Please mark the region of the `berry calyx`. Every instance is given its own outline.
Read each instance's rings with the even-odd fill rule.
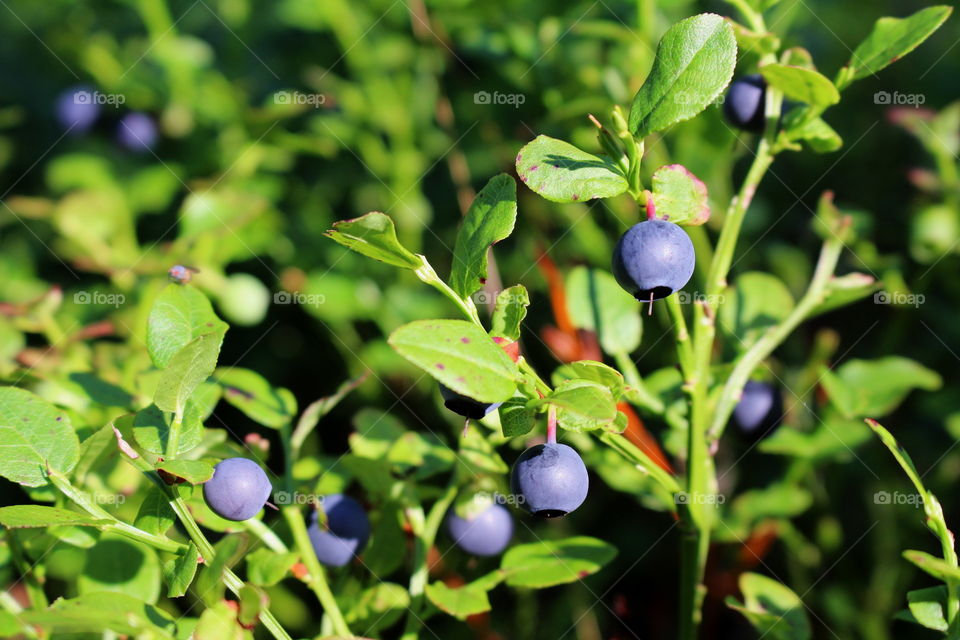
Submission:
[[[242,521],[253,517],[261,510],[272,492],[272,486],[263,469],[255,462],[246,458],[235,457],[223,460],[215,466],[213,476],[203,486],[204,499],[209,508],[222,518],[233,521]]]
[[[584,501],[588,492],[589,480],[586,468],[578,453],[572,448],[564,444],[547,443],[534,446],[526,450],[516,461],[511,472],[511,489],[521,506],[532,514],[547,518],[564,516],[578,508]]]
[[[619,285],[640,301],[652,301],[664,298],[685,286],[692,276],[695,265],[695,254],[692,242],[687,234],[677,225],[668,221],[654,219],[638,223],[625,232],[615,247],[612,262],[612,271]]]
[[[311,514],[308,535],[319,561],[326,566],[340,567],[345,565],[355,556],[362,552],[369,538],[371,528],[368,516],[362,506],[355,500],[342,494],[333,494],[322,497],[322,505],[326,519],[326,527],[322,525],[319,519],[319,513],[315,511]]]

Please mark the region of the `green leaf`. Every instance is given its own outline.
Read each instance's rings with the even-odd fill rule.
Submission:
[[[426,586],[425,591],[427,598],[438,608],[442,611],[461,620],[465,620],[467,617],[489,611],[491,607],[486,590],[473,584],[467,584],[460,587],[452,588],[441,582],[435,582]]]
[[[805,512],[812,504],[812,496],[808,491],[786,483],[777,483],[761,489],[753,489],[738,495],[731,505],[731,515],[739,521],[750,524],[765,518],[792,518]]]
[[[565,381],[580,379],[592,381],[607,387],[611,392],[615,400],[619,400],[624,393],[625,385],[623,376],[620,372],[600,362],[588,360],[583,360],[562,365],[555,369],[551,377],[554,386],[559,386]]]
[[[252,370],[234,367],[216,369],[215,380],[224,388],[223,399],[240,410],[251,419],[261,425],[277,429],[291,422],[297,413],[296,399],[288,389],[281,387],[274,387],[261,376]]]
[[[786,98],[819,107],[824,108],[839,102],[840,96],[838,90],[830,80],[815,70],[801,66],[774,63],[761,66],[760,72],[769,85],[783,92]]]
[[[164,579],[168,586],[167,598],[181,597],[186,593],[196,574],[200,557],[199,552],[194,543],[190,542],[187,548],[179,553],[173,558],[164,563],[163,568]]]
[[[457,460],[458,465],[465,469],[468,477],[492,474],[503,474],[508,472],[509,468],[488,440],[476,429],[471,429],[461,439],[460,450]]]
[[[190,398],[186,405],[180,429],[180,434],[176,452],[168,448],[171,425],[174,420],[174,414],[163,411],[155,405],[151,405],[137,412],[134,417],[132,432],[138,446],[145,451],[158,455],[175,457],[191,450],[201,443],[204,433],[203,424],[194,400]]]
[[[617,552],[615,547],[601,540],[584,535],[558,540],[550,540],[514,546],[505,553],[501,562],[501,570],[505,575],[506,583],[511,586],[529,588],[543,588],[577,581],[598,571],[615,557]]]
[[[255,627],[261,612],[268,606],[269,601],[266,595],[260,588],[250,584],[245,584],[240,590],[238,595],[239,601],[239,607],[237,615],[237,619],[240,625],[246,629]]]
[[[498,345],[479,327],[471,322],[458,320],[422,320],[410,323],[399,328],[392,333],[388,342],[402,356],[428,373],[452,390],[481,402],[501,402],[511,397],[516,387],[518,372],[516,365]]]
[[[358,218],[340,221],[333,223],[333,229],[327,231],[325,235],[340,244],[358,253],[394,266],[415,270],[422,265],[422,260],[401,245],[397,238],[393,221],[389,216],[379,212],[370,212]]]
[[[937,557],[925,552],[916,550],[905,550],[902,554],[904,558],[928,574],[937,579],[944,582],[953,581],[960,581],[960,568],[953,566],[941,558]]]
[[[155,603],[160,594],[161,569],[159,561],[154,550],[150,547],[115,534],[104,534],[94,547],[85,551],[85,562],[83,572],[77,581],[77,588],[81,595],[105,591],[128,595],[149,603]]]
[[[562,140],[540,135],[521,149],[516,158],[516,166],[519,177],[528,187],[546,199],[554,202],[565,203],[580,202],[597,198],[608,198],[616,196],[626,191],[628,184],[620,167],[608,157],[590,154]]]
[[[927,628],[947,633],[949,626],[945,614],[947,610],[947,587],[943,586],[925,588],[907,592],[907,598],[909,610],[913,617],[915,622]]]
[[[501,291],[497,296],[491,320],[491,335],[506,338],[512,341],[519,340],[523,321],[530,303],[528,292],[523,285],[515,285]]]
[[[77,463],[79,455],[79,442],[67,414],[28,391],[14,387],[0,387],[0,446],[5,450],[0,457],[0,474],[10,480],[28,487],[39,487],[47,484],[46,468],[67,475]]]
[[[750,29],[743,25],[729,19],[728,20],[733,28],[738,49],[743,53],[754,51],[760,55],[777,53],[781,45],[781,41],[774,33],[766,32],[757,32]]]
[[[908,453],[903,449],[895,438],[891,433],[875,420],[867,419],[866,422],[870,427],[878,436],[894,457],[919,493],[923,497],[926,503],[928,492],[923,484],[922,479]]]
[[[557,420],[562,428],[574,431],[591,430],[608,426],[617,416],[616,402],[611,391],[607,386],[588,380],[567,380],[558,385],[554,390],[543,398],[532,402],[534,406],[548,404],[557,408]]]
[[[134,526],[149,533],[162,536],[174,523],[176,518],[167,496],[158,486],[150,486],[138,511],[134,522]]]
[[[789,290],[781,281],[774,276],[763,272],[745,272],[736,279],[735,287],[730,290],[719,311],[719,325],[724,332],[737,338],[733,344],[737,350],[744,351],[748,349],[760,339],[766,331],[786,318],[793,310],[794,302]]]
[[[842,80],[837,84],[842,88],[851,82],[874,74],[913,50],[937,30],[952,12],[952,7],[942,5],[928,7],[917,12],[906,18],[884,17],[877,20],[870,34],[853,52],[850,60],[840,74]]]
[[[509,237],[513,230],[517,215],[516,184],[511,176],[500,174],[490,180],[475,198],[457,235],[449,284],[453,290],[463,298],[469,297],[486,283],[487,276],[487,256],[489,248],[494,244]]]
[[[758,632],[772,640],[808,640],[811,636],[810,624],[802,601],[791,589],[776,581],[760,574],[747,572],[741,575],[739,583],[745,602],[742,606],[732,598],[727,599],[728,606],[740,612],[748,619]]]
[[[672,26],[664,35],[659,43],[651,71],[633,100],[629,118],[629,129],[639,138],[664,129],[678,122],[692,118],[712,103],[730,82],[736,65],[737,47],[732,27],[720,16],[713,14],[700,14],[684,20]]]
[[[244,629],[240,626],[237,616],[237,611],[221,599],[210,603],[201,615],[191,635],[189,640],[244,640],[250,636],[244,633]]]
[[[382,582],[366,589],[358,595],[347,598],[343,598],[344,604],[349,603],[349,608],[345,607],[344,616],[347,624],[356,629],[362,629],[365,635],[375,633],[380,630],[387,628],[397,622],[410,606],[410,598],[407,590],[399,585],[388,582]]]
[[[662,220],[667,220],[679,225],[692,226],[704,224],[710,218],[710,210],[706,185],[681,164],[661,166],[652,176],[652,193],[648,197],[648,206],[653,217]]]
[[[224,336],[223,331],[199,336],[187,344],[171,358],[159,381],[153,402],[161,409],[179,414],[184,412],[187,401],[197,387],[207,379],[214,372]]]
[[[910,359],[894,356],[872,360],[851,359],[835,371],[827,370],[823,371],[822,383],[831,401],[845,417],[881,417],[893,411],[913,389],[938,390],[943,382],[939,374]]]
[[[174,356],[189,343],[202,335],[226,331],[227,325],[217,317],[205,295],[192,286],[173,283],[168,285],[158,296],[151,308],[148,320],[146,339],[147,347],[154,365],[161,369],[166,368]]]
[[[601,346],[608,353],[630,353],[640,345],[642,329],[640,314],[640,303],[618,285],[612,274],[603,270],[579,266],[569,272],[565,285],[567,308],[573,323],[577,328],[595,331],[598,335]]]
[[[204,565],[197,579],[195,591],[209,607],[222,600],[225,588],[223,578],[225,570],[233,567],[242,557],[247,545],[247,537],[242,535],[230,535],[222,538],[214,545],[215,557]]]
[[[28,610],[18,615],[24,622],[63,634],[114,632],[142,638],[157,638],[165,640],[173,640],[176,624],[171,616],[163,610],[124,593],[110,592],[97,592],[66,600],[60,598],[44,611]]]
[[[528,399],[524,396],[518,394],[503,403],[498,410],[502,433],[505,438],[511,438],[523,436],[530,432],[536,424],[536,412],[527,406]]]
[[[870,439],[870,430],[860,421],[828,420],[820,423],[813,431],[807,432],[785,426],[776,430],[774,434],[760,443],[759,449],[765,453],[776,454],[811,460],[852,458],[854,449]]]
[[[75,526],[95,527],[109,524],[110,520],[97,519],[85,514],[61,508],[37,505],[14,505],[0,508],[0,525],[8,529],[25,528],[35,528],[68,525]]]
[[[254,584],[266,587],[276,585],[285,577],[298,558],[298,554],[292,552],[288,553],[277,553],[267,548],[261,547],[246,556],[247,574],[248,579]]]
[[[810,313],[807,317],[812,317],[851,304],[869,296],[879,290],[883,286],[871,276],[863,273],[854,272],[839,276],[834,276],[827,283],[822,300]]]
[[[156,468],[165,472],[177,478],[181,478],[190,484],[195,485],[202,484],[211,478],[215,468],[206,462],[195,460],[165,460],[156,464]]]

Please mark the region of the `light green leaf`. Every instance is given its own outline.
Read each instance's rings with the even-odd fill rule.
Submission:
[[[797,108],[788,112],[784,118],[784,134],[790,142],[804,142],[813,151],[819,153],[827,153],[835,151],[842,147],[843,141],[838,133],[820,117],[810,119],[804,108]]]
[[[149,603],[155,603],[160,594],[161,569],[156,553],[152,548],[116,534],[104,534],[95,546],[85,551],[85,562],[82,575],[78,578],[77,587],[81,595],[107,591],[127,595]]]
[[[617,416],[616,402],[611,391],[607,386],[588,380],[567,380],[558,385],[553,391],[540,400],[533,401],[532,406],[548,404],[557,408],[558,422],[562,428],[574,431],[591,430],[608,426]]]
[[[515,285],[501,291],[497,296],[491,320],[491,335],[506,338],[512,341],[519,340],[523,321],[530,303],[528,292],[523,285]]]
[[[648,198],[648,206],[654,219],[667,220],[679,225],[690,226],[705,224],[710,216],[710,210],[706,185],[682,165],[676,164],[660,167],[652,177],[652,193]]]
[[[765,453],[790,456],[800,459],[816,460],[827,459],[831,460],[852,458],[855,449],[870,439],[870,431],[863,422],[832,419],[827,419],[809,432],[799,430],[785,425],[775,431],[772,435],[761,442],[758,448]]]
[[[227,325],[217,317],[205,295],[191,285],[170,283],[158,296],[150,310],[146,336],[147,347],[154,365],[162,369],[166,368],[174,356],[189,343],[202,335],[226,331]]]
[[[481,402],[500,402],[512,397],[518,375],[517,366],[491,338],[479,327],[471,322],[458,320],[423,320],[410,323],[395,330],[387,342],[402,356],[428,373],[450,389]]]
[[[157,455],[178,456],[196,447],[203,439],[203,425],[193,399],[187,401],[180,430],[179,442],[176,451],[170,451],[168,447],[171,425],[174,419],[173,413],[161,411],[156,405],[151,405],[137,412],[134,417],[132,432],[137,444],[143,450]]]
[[[261,547],[246,556],[247,572],[248,579],[254,584],[266,587],[272,586],[280,582],[287,574],[298,558],[297,553],[277,553],[267,548]]]
[[[780,322],[788,316],[794,307],[794,302],[789,290],[778,278],[764,272],[747,272],[740,275],[722,303],[719,313],[719,325],[722,330],[735,338],[733,345],[737,350],[744,351],[748,349],[760,339],[767,330]]]
[[[823,372],[822,383],[831,401],[845,417],[881,417],[893,411],[913,389],[936,390],[940,388],[942,381],[939,374],[910,359],[896,356],[891,356],[874,360],[851,359],[835,371],[827,370]]]
[[[731,80],[736,63],[737,47],[732,27],[720,16],[713,14],[700,14],[684,20],[672,26],[664,35],[659,44],[651,71],[633,100],[629,118],[629,129],[639,138],[664,129],[678,122],[689,119],[701,112],[719,96]]]
[[[580,379],[592,381],[607,387],[611,392],[615,400],[619,400],[623,393],[625,385],[623,376],[620,372],[600,362],[588,360],[583,360],[562,365],[555,369],[551,377],[554,386],[558,386],[565,381]]]
[[[333,229],[327,231],[325,235],[340,244],[363,255],[401,268],[416,269],[422,265],[422,260],[401,245],[396,236],[394,224],[391,218],[381,212],[370,212],[358,218],[333,223]]]
[[[410,605],[410,598],[407,590],[399,585],[388,582],[381,582],[364,590],[358,595],[343,599],[345,619],[349,626],[364,630],[364,635],[373,634],[394,624],[406,611]]]
[[[947,610],[947,587],[942,586],[908,591],[907,596],[909,611],[913,617],[913,621],[927,628],[947,633],[949,626],[945,614]]]
[[[489,611],[491,607],[486,590],[473,584],[468,584],[454,588],[449,587],[440,581],[427,585],[425,591],[428,598],[436,607],[448,614],[462,620],[470,616]]]
[[[134,526],[149,533],[162,536],[174,524],[176,517],[165,493],[156,486],[151,486],[146,490],[146,495],[139,509],[134,522]]]
[[[518,394],[502,404],[499,409],[499,416],[502,433],[505,438],[511,438],[526,435],[534,428],[536,421],[536,412],[527,406],[528,399],[524,396]]]
[[[953,581],[960,581],[960,568],[953,566],[941,558],[937,557],[925,552],[916,550],[905,550],[902,554],[904,558],[928,574],[937,579],[944,582]]]
[[[745,602],[741,605],[732,598],[727,598],[727,605],[743,614],[751,623],[757,631],[772,640],[808,640],[811,636],[810,624],[802,601],[793,591],[784,585],[763,575],[748,572],[741,575],[739,583]]]
[[[510,175],[500,174],[490,180],[475,198],[457,235],[449,284],[454,291],[464,298],[468,297],[483,286],[487,278],[487,250],[494,244],[510,236],[513,230],[517,214],[516,184]]]
[[[640,345],[642,328],[640,314],[640,303],[617,284],[612,274],[603,270],[579,266],[569,272],[565,285],[568,312],[574,325],[578,328],[595,331],[598,335],[601,346],[608,353],[630,353]]]
[[[164,579],[168,586],[167,597],[172,598],[185,595],[197,571],[200,556],[197,547],[191,541],[185,550],[181,551],[173,558],[164,563],[163,569]]]
[[[924,8],[906,18],[884,17],[879,19],[866,39],[857,46],[845,68],[841,71],[838,86],[842,88],[851,82],[874,74],[913,50],[937,30],[952,12],[952,7],[941,5]]]
[[[584,535],[558,540],[549,540],[514,546],[505,553],[501,562],[501,571],[505,573],[507,584],[514,587],[535,588],[543,588],[577,581],[598,571],[615,557],[617,552],[615,547],[601,540]]]
[[[879,290],[882,285],[869,275],[857,272],[853,272],[840,276],[833,276],[826,285],[822,300],[810,313],[808,317],[812,317],[851,304],[869,296]]]
[[[217,369],[214,376],[217,383],[223,387],[223,399],[240,410],[258,424],[277,429],[291,422],[297,413],[296,399],[288,389],[281,387],[274,387],[260,375],[252,370],[235,367]]]
[[[182,414],[185,409],[187,401],[197,387],[207,379],[214,372],[224,336],[223,331],[199,336],[186,345],[171,358],[159,381],[154,398],[155,403],[161,410]]]
[[[738,49],[742,52],[755,52],[760,55],[777,53],[781,45],[781,41],[775,34],[768,32],[757,32],[750,29],[743,25],[728,19],[733,28]]]
[[[0,525],[8,529],[25,528],[36,528],[67,525],[95,527],[110,524],[108,520],[97,519],[85,514],[61,508],[37,505],[13,505],[0,508]]]
[[[202,484],[208,480],[213,476],[214,467],[207,463],[199,460],[165,460],[156,464],[156,468],[163,471],[172,476],[182,479],[190,484],[195,485]]]
[[[156,638],[166,640],[173,640],[176,624],[168,613],[139,599],[123,593],[101,591],[70,599],[59,599],[44,611],[28,610],[20,614],[22,621],[64,634],[113,632],[143,638]]]
[[[0,447],[4,448],[0,459],[0,474],[10,480],[28,487],[39,487],[47,484],[46,468],[67,475],[77,463],[79,455],[79,441],[67,414],[28,391],[14,387],[0,387]]]
[[[760,72],[769,85],[783,92],[786,98],[823,108],[838,103],[840,98],[838,90],[830,80],[815,70],[801,66],[794,66],[783,64],[774,63],[761,66]]]
[[[581,202],[597,198],[611,198],[626,191],[628,184],[620,167],[608,157],[590,154],[562,140],[540,135],[521,149],[516,158],[517,175],[532,190],[548,200],[561,203]]]

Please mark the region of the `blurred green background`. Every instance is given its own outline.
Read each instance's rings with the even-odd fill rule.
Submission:
[[[231,325],[220,364],[248,367],[294,392],[302,406],[369,368],[375,374],[329,418],[321,434],[326,454],[344,451],[354,412],[370,405],[391,411],[411,427],[455,436],[460,425],[440,411],[435,388],[389,350],[383,338],[397,325],[416,318],[454,316],[449,304],[408,275],[351,254],[322,236],[333,221],[379,209],[395,218],[402,240],[447,274],[457,225],[475,190],[498,172],[512,172],[517,150],[540,132],[598,150],[588,113],[605,120],[613,104],[627,105],[646,74],[657,38],[675,21],[702,10],[734,15],[724,2],[581,0],[567,2],[434,0],[226,0],[6,1],[0,13],[0,279],[0,377],[9,384],[29,378],[55,385],[71,371],[124,366],[121,344],[143,334],[143,300],[155,294],[175,263],[198,269],[194,278]],[[830,364],[902,353],[941,373],[942,390],[915,395],[885,422],[908,448],[954,524],[960,521],[960,478],[958,377],[960,326],[954,317],[960,299],[956,108],[931,126],[924,110],[941,111],[958,98],[960,24],[956,16],[907,59],[852,87],[825,118],[846,140],[838,153],[784,153],[765,180],[747,220],[733,271],[770,270],[797,295],[804,288],[820,241],[809,226],[820,192],[833,189],[839,207],[856,212],[860,239],[845,253],[842,270],[873,274],[900,304],[862,303],[815,319],[777,353],[784,379],[818,347]],[[889,455],[872,441],[820,463],[802,479],[813,500],[778,537],[760,567],[804,594],[819,638],[927,637],[890,621],[907,590],[927,583],[899,558],[901,548],[926,544],[919,510],[875,505],[874,492],[905,486]],[[671,520],[597,478],[588,504],[565,522],[533,525],[599,536],[621,549],[615,564],[581,585],[537,593],[495,592],[494,614],[472,628],[440,617],[430,627],[442,638],[672,638],[676,605],[677,535]],[[523,283],[533,295],[523,349],[544,373],[557,364],[542,330],[556,323],[538,254],[545,250],[563,273],[581,264],[608,268],[612,242],[638,215],[628,198],[572,205],[549,204],[520,186],[518,230],[495,253],[504,284]],[[766,20],[788,45],[808,47],[821,71],[832,77],[879,16],[909,14],[925,5],[918,2],[783,0]],[[727,128],[715,106],[647,147],[651,166],[682,162],[708,184],[717,223],[750,158],[750,139]],[[644,320],[644,341],[633,357],[644,374],[674,363],[666,313]],[[730,492],[761,485],[776,474],[782,459],[753,450],[728,479]],[[88,131],[58,119],[57,101],[80,90],[106,102]],[[149,114],[159,134],[151,149],[128,149],[117,138],[131,112]],[[707,599],[707,637],[754,637],[717,599]],[[719,545],[711,574],[720,593],[725,571],[738,564],[737,545]],[[898,113],[875,98],[878,91],[921,96],[922,109]],[[241,439],[253,426],[229,407],[214,416]],[[274,603],[280,617],[309,630],[294,598]],[[732,440],[719,463],[733,465],[746,445]],[[66,348],[102,334],[115,348]],[[788,396],[789,422],[804,424],[804,407]],[[22,502],[24,494],[3,481],[3,503]],[[737,73],[750,72],[757,59],[746,54]],[[659,437],[666,427],[651,421],[648,428]]]

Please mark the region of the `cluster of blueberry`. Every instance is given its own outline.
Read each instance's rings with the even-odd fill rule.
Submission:
[[[76,87],[61,94],[56,103],[56,116],[61,126],[72,134],[81,134],[90,131],[100,118],[102,105],[98,98],[101,94],[82,87]],[[156,123],[150,115],[137,111],[131,111],[122,116],[116,126],[116,138],[120,145],[133,152],[144,152],[149,150],[156,144],[159,134]]]

